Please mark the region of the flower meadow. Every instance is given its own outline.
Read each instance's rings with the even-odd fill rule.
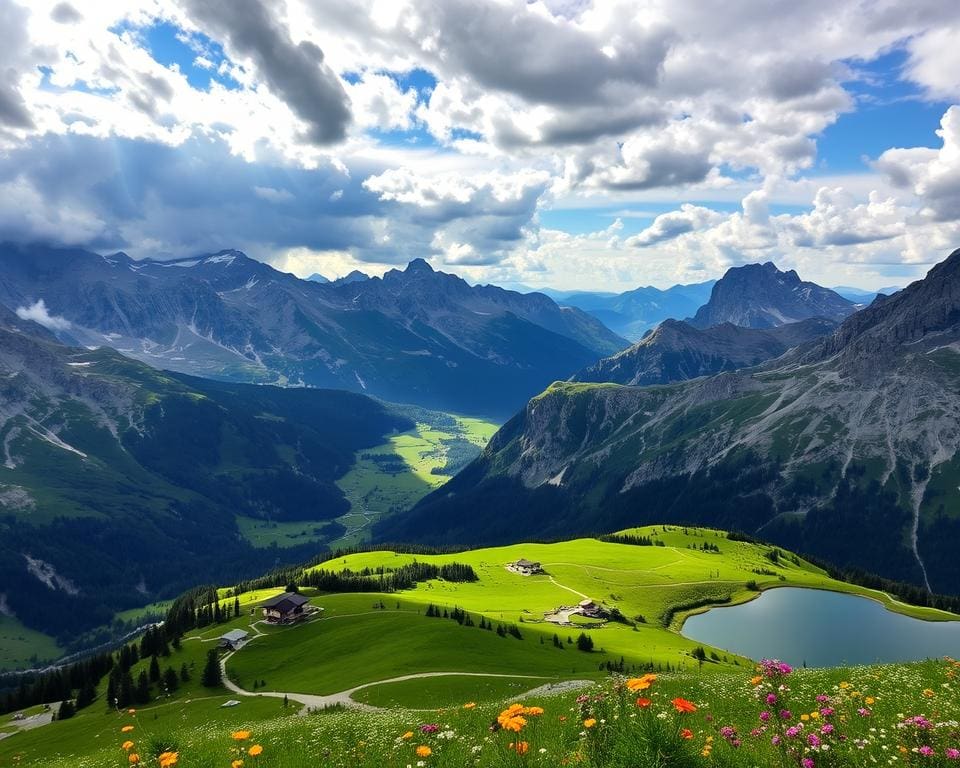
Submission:
[[[778,660],[763,660],[754,670],[742,673],[647,675],[639,677],[613,677],[572,693],[495,705],[470,702],[444,710],[367,712],[341,709],[253,723],[247,729],[221,732],[202,723],[174,734],[151,734],[144,713],[123,712],[114,747],[93,755],[31,762],[26,754],[18,764],[86,768],[136,765],[163,768],[374,768],[429,768],[433,766],[583,766],[587,768],[732,767],[828,768],[854,766],[920,766],[960,768],[960,662],[946,659],[924,663],[825,670],[794,670]]]

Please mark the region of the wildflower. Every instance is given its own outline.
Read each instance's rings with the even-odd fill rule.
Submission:
[[[922,691],[922,695],[929,698],[934,696],[935,695],[934,691],[928,688]]]
[[[526,754],[529,749],[529,744],[525,741],[520,741],[522,742],[511,743],[508,748],[515,750],[518,755]]]
[[[652,703],[651,699],[642,697],[638,697],[636,701],[636,706],[642,709],[650,707]]]
[[[815,763],[814,763],[813,759],[809,757],[804,757],[801,761],[802,768],[814,768]]]
[[[696,705],[689,701],[680,697],[672,699],[672,703],[675,709],[679,713],[692,713],[697,711]]]
[[[583,726],[588,729],[593,728],[597,722],[595,718],[588,718],[583,721]]]
[[[463,708],[465,710],[471,710],[475,708],[477,706],[475,702],[469,702],[465,704],[464,703]]]
[[[232,733],[231,736],[233,740],[237,741],[241,741],[248,740],[252,735],[251,731],[247,730],[240,730]]]
[[[128,756],[128,761],[132,766],[140,762],[140,756],[136,753],[130,753]]]
[[[432,754],[432,750],[429,746],[425,745],[418,745],[415,751],[418,757],[428,757]]]
[[[630,692],[635,693],[649,689],[653,683],[658,677],[654,674],[648,673],[639,678],[632,678],[627,680],[626,685],[627,688]]]
[[[136,709],[131,708],[127,710],[128,714],[132,714],[130,715],[136,714]]]
[[[680,731],[680,735],[682,739],[688,740],[693,738],[693,733],[689,728],[685,728]]]
[[[179,756],[178,752],[168,751],[160,754],[157,758],[160,768],[172,768],[177,765]]]
[[[128,733],[134,730],[134,726],[130,725],[125,725],[120,729],[122,733]]]
[[[121,746],[125,751],[129,751],[134,745],[134,741],[126,740]]]
[[[231,762],[231,768],[243,768],[244,762],[242,759],[236,759]]]
[[[250,747],[248,751],[248,755],[255,757],[263,753],[263,749],[262,745],[257,744]]]
[[[439,729],[439,725],[435,724],[425,724],[420,726],[420,731],[425,734],[431,734],[437,732]]]
[[[759,685],[762,681],[763,680],[763,676],[762,675],[758,675],[751,678],[751,685],[755,686]]]
[[[401,737],[401,739],[406,740],[407,740],[411,739],[414,735],[412,731],[406,731]]]
[[[948,759],[955,760],[960,760],[960,750],[953,748],[946,748],[945,754]]]
[[[876,703],[874,702],[876,701],[875,697],[870,696],[866,696],[864,700],[864,703],[869,706],[871,706]]]

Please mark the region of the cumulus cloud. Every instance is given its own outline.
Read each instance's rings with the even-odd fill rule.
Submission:
[[[0,3],[0,82],[0,125],[18,129],[34,128],[34,123],[19,87],[19,83],[26,53],[26,27],[28,12],[24,8],[6,0]]]
[[[716,224],[723,219],[722,214],[709,208],[688,204],[683,204],[678,211],[674,211],[659,215],[654,220],[651,225],[635,236],[628,239],[626,245],[644,247],[673,239],[681,235],[701,230]]]
[[[326,62],[322,48],[307,39],[294,44],[289,32],[275,21],[275,8],[268,9],[258,0],[184,0],[190,16],[208,28],[217,36],[224,38],[227,46],[236,56],[251,60],[269,87],[281,95],[297,116],[308,125],[307,136],[312,143],[325,145],[343,140],[351,117],[349,101],[339,78]]]
[[[65,318],[50,314],[43,299],[39,299],[32,305],[20,307],[15,310],[17,316],[22,320],[35,322],[47,328],[52,331],[63,331],[71,329],[71,323]]]
[[[960,219],[960,106],[953,105],[947,110],[943,117],[937,134],[943,142],[940,149],[919,148],[891,149],[883,153],[875,165],[894,185],[912,190],[922,202],[920,214],[937,221],[951,221]]]
[[[846,246],[873,242],[893,238],[905,232],[908,209],[898,206],[893,197],[882,198],[877,191],[871,192],[867,203],[857,204],[854,197],[841,188],[821,187],[813,200],[813,210],[809,213],[791,217],[784,217],[784,226],[796,245],[805,247]]]

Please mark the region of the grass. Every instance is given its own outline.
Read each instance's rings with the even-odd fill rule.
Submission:
[[[430,492],[449,480],[451,476],[441,473],[447,463],[450,441],[463,440],[475,446],[477,456],[498,428],[497,424],[483,419],[438,413],[435,421],[419,420],[413,430],[391,436],[385,444],[357,452],[355,466],[337,482],[351,505],[351,512],[337,520],[347,527],[347,533],[333,543],[338,546],[351,545],[363,540],[369,527],[382,516],[411,507]],[[430,411],[417,410],[422,419],[429,419]],[[401,472],[392,471],[394,467],[404,467]],[[393,457],[388,463],[384,457]]]
[[[257,765],[285,768],[322,764],[341,766],[405,766],[414,762],[399,735],[419,723],[433,721],[452,727],[457,746],[431,741],[437,756],[428,765],[519,765],[486,728],[502,703],[555,680],[585,680],[606,686],[606,664],[622,664],[629,675],[651,668],[661,674],[660,696],[684,695],[715,717],[715,726],[698,719],[696,735],[701,740],[723,721],[735,722],[744,734],[756,723],[756,701],[745,693],[752,662],[716,648],[717,659],[701,665],[691,655],[698,645],[678,633],[683,618],[705,599],[741,602],[757,596],[745,583],[755,579],[762,588],[790,585],[849,592],[884,601],[889,608],[930,620],[950,618],[948,614],[896,604],[883,594],[829,579],[821,570],[787,553],[774,565],[767,546],[731,541],[713,530],[656,526],[628,532],[661,541],[664,546],[636,546],[583,539],[553,544],[527,544],[432,556],[377,552],[356,553],[321,565],[328,570],[392,568],[414,561],[470,563],[480,578],[477,582],[453,583],[434,579],[397,594],[304,594],[324,610],[320,617],[295,627],[254,626],[259,635],[227,660],[229,678],[243,688],[300,694],[331,694],[355,689],[354,700],[391,709],[382,713],[336,712],[291,720],[278,699],[239,697],[243,704],[229,711],[218,708],[230,694],[201,687],[198,680],[207,652],[222,633],[258,621],[258,604],[281,591],[281,586],[241,595],[241,615],[229,622],[195,631],[160,666],[189,667],[193,678],[171,697],[139,709],[137,729],[173,738],[195,766],[229,765],[229,728],[251,727],[269,749]],[[117,764],[116,746],[108,746],[123,718],[105,711],[102,699],[73,719],[0,740],[0,768],[12,765],[69,765],[73,768]],[[952,681],[941,666],[918,664],[852,670],[830,669],[797,673],[795,689],[801,695],[856,675],[859,685],[881,693],[885,714],[915,711],[948,716],[940,701],[960,702],[952,693],[924,710],[906,696],[928,687],[936,697]],[[529,755],[530,765],[555,765],[572,759],[589,767],[629,765],[619,758],[599,761],[599,747],[583,741],[573,694],[544,701],[556,715],[536,738],[551,760]],[[584,594],[631,617],[643,616],[646,623],[559,627],[543,621],[544,612],[578,602]],[[461,606],[474,618],[519,628],[522,639],[425,615],[429,604],[445,609]],[[503,566],[521,557],[541,561],[547,574],[523,578]],[[508,677],[441,676],[394,682],[390,679],[420,672],[465,672]],[[729,766],[771,765],[760,745],[743,760],[721,763]],[[596,645],[593,653],[579,652],[573,641],[587,631]],[[483,756],[479,763],[461,750],[479,745]],[[716,543],[720,555],[689,547]],[[447,709],[435,715],[411,714],[403,710]],[[479,703],[476,712],[459,709],[467,700]],[[142,660],[133,670],[134,678],[148,663]]]
[[[236,519],[239,530],[242,536],[256,548],[267,548],[273,546],[281,548],[291,547],[318,542],[324,542],[327,538],[322,531],[323,526],[329,524],[330,520],[278,522],[257,519],[238,515]]]
[[[433,678],[419,679],[376,685],[357,691],[352,697],[357,701],[383,708],[397,708],[406,707],[416,710],[435,710],[439,707],[457,707],[466,701],[483,702],[498,702],[517,697],[538,687],[540,683],[549,682],[520,678],[507,678],[460,676],[445,676]]]
[[[551,768],[560,765],[578,765],[584,768],[635,768],[641,766],[692,768],[796,767],[803,756],[812,758],[815,768],[851,768],[886,764],[943,768],[956,765],[948,750],[960,748],[960,696],[956,695],[957,664],[942,661],[919,664],[795,671],[786,678],[790,690],[778,693],[782,707],[791,709],[789,725],[801,725],[800,735],[789,742],[798,752],[795,758],[771,745],[771,736],[784,730],[775,720],[764,727],[757,690],[764,696],[779,681],[751,685],[752,670],[737,670],[717,675],[682,674],[662,675],[643,694],[652,704],[640,709],[618,679],[603,681],[578,700],[581,692],[522,699],[522,704],[542,706],[542,715],[528,715],[519,732],[490,729],[505,703],[492,703],[464,709],[471,696],[428,713],[399,710],[376,712],[337,711],[292,718],[276,702],[250,701],[248,710],[217,710],[217,699],[187,705],[181,718],[163,713],[140,712],[135,716],[111,716],[82,740],[88,747],[80,757],[69,754],[53,729],[69,727],[70,722],[48,727],[50,740],[42,754],[21,749],[19,760],[4,747],[35,735],[25,734],[0,743],[0,764],[50,768],[97,768],[123,765],[121,724],[132,724],[135,747],[148,756],[149,742],[177,745],[181,765],[202,768],[229,765],[237,750],[260,744],[264,752],[257,759],[244,755],[244,764],[273,768],[402,768],[420,763],[428,767]],[[903,722],[916,715],[930,716],[933,727],[922,730]],[[695,711],[678,715],[671,701],[680,696],[693,704]],[[830,746],[830,751],[811,750],[807,743],[811,731]],[[240,725],[253,731],[248,741],[234,742],[230,732]],[[527,746],[523,756],[508,745],[520,742]],[[919,754],[920,745],[931,745],[932,757]],[[417,747],[429,747],[429,756],[417,756]],[[822,725],[831,725],[833,733],[821,733]]]
[[[379,599],[368,595],[329,595],[313,599],[325,607],[324,618],[300,626],[275,630],[269,637],[257,639],[231,658],[226,667],[231,680],[249,690],[256,679],[266,683],[267,690],[330,695],[360,685],[412,673],[461,671],[544,676],[543,682],[573,676],[598,676],[593,657],[571,650],[562,652],[531,637],[520,640],[473,627],[461,627],[453,621],[426,617],[420,613],[425,606],[403,600],[398,605],[395,596],[383,596],[384,610],[373,608]]]
[[[47,635],[28,628],[14,618],[0,614],[0,671],[33,666],[37,663],[59,658],[63,652],[55,640]]]

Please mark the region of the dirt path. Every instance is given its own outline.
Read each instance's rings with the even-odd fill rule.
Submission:
[[[493,673],[465,672],[427,672],[404,675],[358,685],[346,690],[331,694],[325,695],[269,691],[253,692],[240,688],[226,677],[225,664],[232,653],[223,657],[221,664],[224,671],[223,684],[231,691],[241,696],[264,696],[274,698],[287,698],[292,701],[300,702],[303,706],[299,714],[306,714],[309,709],[320,709],[332,706],[344,706],[369,711],[377,711],[383,709],[356,701],[351,696],[358,691],[375,686],[417,679],[452,676],[544,680],[550,680],[547,676],[524,675]],[[588,684],[588,681],[558,681],[532,689],[538,691],[575,682],[579,684]]]

